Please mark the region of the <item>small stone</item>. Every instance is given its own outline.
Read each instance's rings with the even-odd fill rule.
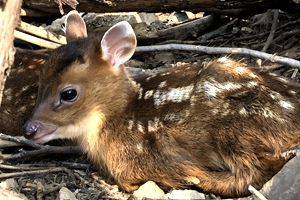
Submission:
[[[160,53],[155,55],[155,60],[159,63],[165,64],[169,64],[174,63],[175,59],[174,54],[170,52],[162,52]]]
[[[67,188],[66,187],[62,187],[59,192],[59,196],[58,196],[57,200],[67,200],[65,199],[70,200],[77,200],[77,199],[73,193]]]
[[[140,186],[138,190],[134,191],[133,196],[137,199],[142,199],[143,197],[156,199],[160,198],[164,198],[165,193],[164,192],[161,188],[158,187],[156,183],[152,181],[149,181],[144,184]]]
[[[17,192],[18,188],[18,186],[17,182],[13,179],[8,179],[6,180],[1,182],[0,185],[0,199],[3,200],[27,200],[27,198],[24,194],[20,193]]]
[[[6,189],[17,190],[18,185],[16,181],[15,180],[11,178],[12,179],[8,179],[6,180],[1,182],[0,185],[1,187]]]
[[[172,191],[166,195],[166,198],[171,199],[205,199],[205,198],[204,194],[198,192],[194,190],[174,190]]]

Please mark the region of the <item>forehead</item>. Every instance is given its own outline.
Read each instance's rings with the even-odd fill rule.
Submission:
[[[75,62],[79,62],[80,64],[84,64],[85,62],[85,57],[90,54],[91,51],[96,52],[99,56],[100,52],[100,40],[94,37],[90,37],[92,38],[87,38],[78,40],[67,44],[60,47],[52,51],[48,60],[45,64],[45,69],[44,69],[47,76],[55,75],[59,74],[74,63]]]

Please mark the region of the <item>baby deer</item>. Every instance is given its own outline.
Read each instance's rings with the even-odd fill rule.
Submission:
[[[126,22],[117,23],[106,32],[102,39],[96,36],[86,38],[85,25],[76,10],[68,14],[66,30],[69,43],[53,51],[43,67],[40,78],[38,95],[36,105],[30,118],[24,126],[23,131],[25,137],[39,143],[44,143],[57,138],[77,138],[81,146],[91,159],[115,179],[121,188],[129,192],[135,190],[142,184],[149,180],[154,181],[164,189],[188,187],[194,185],[206,191],[229,197],[245,196],[249,194],[247,189],[250,184],[258,189],[278,171],[294,154],[287,155],[283,152],[296,149],[300,141],[300,103],[299,86],[282,77],[253,68],[241,63],[224,58],[211,62],[203,68],[196,65],[173,69],[156,75],[141,78],[134,81],[128,76],[123,65],[134,53],[136,45],[135,35],[130,25]]]

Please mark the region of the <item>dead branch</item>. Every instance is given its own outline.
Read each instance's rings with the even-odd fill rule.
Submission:
[[[22,170],[22,171],[26,170],[24,171],[29,170],[37,170],[48,169],[49,167],[50,166],[46,167],[42,167],[44,166],[39,167],[27,166],[19,166],[21,165],[14,166],[10,165],[0,164],[0,169],[13,170]]]
[[[196,26],[198,31],[199,30],[203,31],[213,24],[219,17],[218,17],[215,15],[209,15],[186,23],[180,24],[174,27],[172,27],[159,31],[158,34],[159,37],[170,37],[170,34],[174,35],[176,33],[185,31],[186,32],[190,32],[187,30],[195,30],[194,26],[195,28]]]
[[[49,188],[45,188],[44,192],[43,193],[44,196],[48,194],[59,190],[63,187],[66,187],[66,183],[61,183],[63,184],[60,184],[56,186]]]
[[[5,140],[12,142],[19,143],[19,144],[31,147],[35,149],[39,149],[43,148],[44,145],[41,145],[29,140],[25,139],[25,138],[20,136],[16,136],[16,137],[8,135],[1,133],[0,134],[0,139]]]
[[[20,153],[14,154],[0,154],[0,160],[2,161],[6,161],[18,159],[27,160],[33,157],[37,157],[42,156],[53,154],[78,154],[82,153],[82,149],[78,146],[68,146],[64,147],[60,146],[52,146],[46,145],[42,148],[37,150],[27,151],[22,149],[21,148]]]
[[[267,198],[265,197],[251,185],[248,187],[248,189],[249,191],[256,196],[261,200],[267,200]]]
[[[269,35],[265,44],[264,45],[264,46],[261,51],[264,52],[266,52],[272,41],[273,40],[276,28],[277,20],[278,20],[279,10],[277,9],[278,10],[274,10],[274,13],[272,25]],[[257,62],[258,66],[261,66],[262,61],[261,59],[257,59],[256,64]]]
[[[192,51],[196,51],[203,52],[209,54],[233,54],[249,56],[255,57],[286,65],[300,69],[300,61],[290,58],[279,56],[274,55],[258,51],[245,48],[240,48],[218,47],[211,47],[196,45],[171,44],[170,44],[165,45],[144,46],[140,46],[136,48],[136,52],[155,51],[177,50]]]
[[[52,164],[48,163],[46,168],[45,164],[37,165],[36,163],[35,165],[31,164],[22,164],[14,165],[0,164],[0,169],[13,170],[20,170],[24,171],[35,170],[39,170],[48,169],[49,167],[53,167],[61,166],[69,169],[84,170],[91,169],[94,171],[98,170],[95,167],[95,169],[89,164],[80,163],[64,162],[60,162],[62,163],[58,163]]]
[[[219,35],[225,32],[228,27],[232,25],[238,21],[238,18],[235,19],[224,25],[215,30],[208,33],[204,34],[201,36],[197,38],[197,40],[204,41],[205,41],[217,35]]]
[[[33,157],[39,156],[43,156],[57,153],[60,154],[78,154],[82,153],[82,149],[78,146],[57,146],[43,145],[35,143],[32,141],[28,140],[23,137],[15,137],[7,135],[0,133],[0,139],[18,143],[27,146],[28,146],[33,148],[37,150],[28,151],[21,149],[19,153],[15,154],[1,154],[0,152],[0,158],[1,162],[16,159],[29,159]]]
[[[66,44],[66,40],[65,36],[58,35],[54,35],[54,34],[46,30],[42,27],[38,27],[27,23],[22,21],[21,21],[20,25],[17,27],[21,30],[26,32],[40,37],[51,41],[57,43],[62,44]]]
[[[26,171],[18,172],[8,173],[4,173],[0,174],[0,179],[16,177],[27,176],[33,175],[37,175],[42,176],[51,173],[62,172],[71,173],[70,170],[67,169],[63,167],[55,167],[57,168],[53,168],[42,170],[38,170]]]
[[[35,37],[36,36],[29,35],[25,33],[23,33],[19,31],[15,30],[14,32],[14,36],[19,39],[36,45],[47,48],[52,49],[54,49],[60,46],[59,44],[52,42],[39,38]]]

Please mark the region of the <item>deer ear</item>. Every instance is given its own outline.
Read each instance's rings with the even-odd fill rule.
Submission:
[[[87,34],[86,25],[84,21],[76,10],[71,10],[67,15],[65,23],[66,35],[67,44],[68,43],[80,39],[88,37],[87,36]]]
[[[136,37],[134,32],[131,26],[128,22],[124,21],[123,21],[116,24],[109,29],[104,35],[101,41],[102,57],[102,59],[107,61],[113,66],[117,67],[124,63],[128,60],[130,59],[134,52],[136,47]]]

